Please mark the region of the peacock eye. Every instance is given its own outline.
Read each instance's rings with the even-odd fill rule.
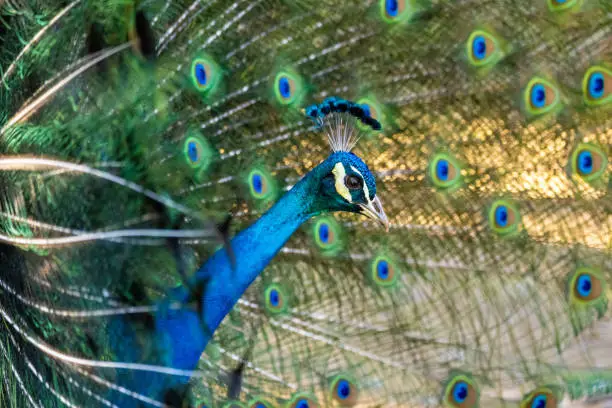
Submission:
[[[587,268],[580,268],[577,273],[573,276],[572,281],[574,299],[586,303],[599,299],[603,293],[602,289],[604,285],[597,275]]]
[[[478,387],[475,381],[467,375],[457,374],[450,378],[445,388],[444,395],[444,406],[455,408],[474,408],[478,407],[479,397],[479,392]]]
[[[258,398],[254,400],[250,402],[249,401],[248,408],[269,408],[274,406],[273,404],[267,401],[260,398]]]
[[[528,84],[524,91],[525,107],[528,113],[535,116],[550,112],[555,109],[560,107],[561,105],[560,91],[556,85],[539,77],[534,77]]]
[[[574,151],[571,156],[570,163],[573,174],[575,174],[588,182],[593,182],[598,180],[606,170],[608,162],[608,158],[603,150],[599,146],[588,143],[581,143]]]
[[[608,291],[608,286],[605,277],[600,271],[589,266],[581,266],[569,275],[566,288],[566,294],[570,311],[570,317],[573,330],[577,334],[593,323],[596,319],[600,319],[607,313],[609,300],[607,295]]]
[[[562,395],[562,391],[556,386],[548,386],[540,387],[532,391],[524,397],[520,404],[520,408],[557,408],[559,399]]]
[[[612,70],[606,68],[602,66],[595,66],[588,69],[583,79],[583,93],[585,104],[592,106],[600,106],[612,102]]]
[[[496,37],[489,33],[482,30],[475,30],[470,36],[466,44],[466,47],[468,59],[471,65],[475,67],[481,67],[494,65],[496,63],[503,57],[503,52]]]
[[[363,182],[361,178],[357,176],[353,175],[349,175],[345,177],[345,186],[351,190],[357,190],[362,189],[363,185]]]
[[[358,400],[358,387],[356,383],[344,375],[339,375],[331,380],[330,395],[331,399],[335,401],[335,405],[343,407],[351,407],[357,404]]]
[[[308,394],[302,393],[298,393],[300,394],[295,395],[287,406],[289,408],[319,408],[319,404],[317,402],[313,397]]]
[[[566,11],[578,5],[579,1],[580,0],[548,0],[548,6],[551,11],[556,12]]]
[[[193,59],[191,66],[191,78],[196,90],[203,94],[209,94],[214,90],[221,79],[221,73],[219,68],[215,61],[210,56],[201,56]]]

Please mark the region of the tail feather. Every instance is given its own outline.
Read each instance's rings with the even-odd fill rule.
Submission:
[[[306,395],[326,407],[346,384],[359,388],[359,406],[452,406],[446,399],[458,378],[479,389],[481,406],[519,406],[537,388],[554,384],[562,388],[560,407],[597,400],[604,407],[610,394],[608,283],[612,272],[608,159],[612,142],[609,108],[593,105],[583,86],[589,68],[607,68],[612,56],[610,9],[605,1],[571,1],[569,12],[555,9],[562,1],[282,1],[77,1],[58,4],[6,1],[2,9],[1,147],[0,256],[6,271],[0,278],[0,310],[5,330],[0,333],[0,365],[5,375],[0,400],[10,406],[149,406],[180,406],[184,404],[269,401],[289,405]],[[230,231],[244,229],[329,152],[301,109],[334,94],[364,103],[384,127],[381,133],[366,132],[355,150],[375,171],[391,225],[388,235],[352,215],[319,217],[300,230],[250,288],[213,336],[188,390],[173,387],[159,401],[120,386],[127,375],[149,371],[181,376],[162,364],[153,315],[171,287],[182,285],[219,246],[227,244]],[[579,280],[586,275],[601,290],[597,298],[581,303]],[[592,156],[593,176],[585,177],[578,157],[585,151]],[[494,45],[494,54],[477,57],[477,36]],[[254,173],[267,185],[266,195],[256,194],[249,184]],[[225,378],[241,363],[240,388]],[[280,310],[268,297],[272,288],[282,301]],[[533,98],[544,88],[544,107]]]

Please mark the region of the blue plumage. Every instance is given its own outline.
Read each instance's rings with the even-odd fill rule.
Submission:
[[[536,84],[531,90],[531,103],[533,107],[538,108],[543,108],[546,104],[546,90],[543,84]]]
[[[593,74],[592,74],[589,80],[588,86],[589,92],[592,98],[600,98],[604,95],[605,83],[604,75],[598,72]]]
[[[377,217],[371,213],[364,212],[364,208],[376,195],[375,179],[363,161],[352,153],[336,152],[312,170],[252,225],[236,235],[229,243],[237,263],[233,267],[225,247],[219,250],[201,266],[186,286],[178,288],[170,294],[155,317],[155,329],[159,353],[164,356],[163,364],[181,370],[194,370],[203,351],[221,322],[231,310],[247,289],[291,236],[302,224],[315,215],[335,211],[349,211]],[[184,376],[164,377],[152,374],[130,373],[129,377],[120,377],[119,384],[153,398],[161,398],[166,390],[184,386],[190,378]],[[353,177],[359,177],[361,186],[366,186],[370,193],[366,196],[362,188],[350,196],[350,201],[338,191],[337,182],[346,183],[344,178],[328,182],[336,177],[333,171],[338,165],[346,169],[355,168],[358,172],[352,171]],[[142,353],[122,344],[116,353],[123,359],[132,359]],[[190,288],[201,288],[195,292],[198,307],[189,309],[174,309],[173,304],[186,305],[194,300]],[[270,298],[270,303],[279,302],[279,294],[278,290]],[[324,235],[322,242],[329,240],[329,231],[319,233]],[[387,219],[379,218],[382,223]]]
[[[346,399],[350,396],[351,392],[351,388],[350,383],[346,380],[340,380],[337,385],[336,388],[337,396],[342,400]]]
[[[447,181],[449,176],[449,165],[448,161],[444,159],[441,159],[437,162],[436,167],[436,174],[438,178],[442,181]]]
[[[195,72],[198,83],[203,86],[207,85],[207,75],[205,66],[201,63],[199,63],[195,65]]]
[[[271,306],[275,307],[279,306],[280,302],[280,295],[277,289],[272,289],[269,295],[269,301],[271,305]]]
[[[316,122],[320,127],[328,115],[347,113],[358,120],[363,124],[374,130],[381,130],[382,128],[380,122],[372,117],[369,107],[366,105],[362,105],[349,101],[335,97],[328,97],[323,102],[306,107],[305,111],[306,115]],[[329,117],[328,120],[332,121]]]
[[[254,174],[252,178],[253,187],[254,191],[258,194],[262,194],[264,186],[263,187],[263,183],[262,176],[259,174]]]
[[[579,153],[578,158],[578,168],[581,173],[587,175],[591,174],[593,170],[593,157],[591,151],[584,151]]]
[[[25,0],[0,5],[0,192],[0,322],[1,406],[25,406],[289,408],[414,406],[547,408],[610,393],[610,365],[598,344],[606,344],[610,270],[609,140],[611,92],[609,6],[598,0],[503,0],[486,2],[431,0],[310,1],[178,0],[54,2]],[[355,216],[330,214],[338,211],[362,214],[387,227],[386,232]],[[388,197],[392,224],[383,210],[378,194]]]
[[[399,9],[398,1],[396,0],[386,0],[385,3],[385,9],[387,13],[390,17],[396,17],[398,13],[398,7]]]
[[[320,225],[318,232],[318,236],[320,240],[323,244],[329,244],[330,234],[329,226],[328,225],[324,223]]]
[[[474,57],[478,60],[483,60],[487,55],[487,49],[486,40],[483,35],[479,35],[474,38],[472,46],[473,48],[473,53]]]
[[[495,213],[495,221],[498,227],[505,228],[508,224],[508,210],[506,206],[504,205],[500,205],[496,208]]]
[[[547,406],[547,397],[544,395],[539,395],[533,400],[530,408],[546,408]]]
[[[377,274],[379,279],[383,280],[383,281],[388,279],[389,275],[389,266],[387,262],[388,261],[382,260],[380,261],[379,261],[376,268]]]
[[[465,382],[461,381],[456,383],[453,389],[452,394],[455,403],[458,404],[463,404],[466,400],[468,396],[468,386]]]
[[[584,274],[579,276],[577,282],[576,287],[577,285],[577,291],[580,296],[584,298],[588,298],[590,296],[592,288],[592,281],[590,276],[586,274]]]
[[[290,83],[288,78],[283,76],[279,79],[278,88],[279,86],[279,91],[280,93],[283,98],[287,99],[291,97],[291,90]]]

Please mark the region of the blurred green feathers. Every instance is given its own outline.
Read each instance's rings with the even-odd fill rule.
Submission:
[[[612,329],[608,304],[612,271],[612,206],[609,156],[612,148],[612,6],[607,0],[318,0],[83,0],[67,1],[5,0],[0,9],[0,366],[3,374],[0,405],[9,407],[114,406],[105,396],[119,368],[98,363],[116,362],[108,344],[124,341],[108,331],[112,316],[128,316],[143,346],[153,342],[146,330],[156,301],[194,272],[226,239],[258,218],[273,202],[330,153],[328,143],[303,114],[303,107],[332,95],[360,102],[384,125],[382,133],[367,132],[355,149],[374,172],[391,226],[390,233],[355,215],[336,214],[319,217],[303,226],[250,288],[215,334],[182,401],[185,406],[248,407],[362,406],[367,407],[571,407],[612,394]],[[240,389],[228,400],[232,372],[246,358]],[[255,172],[266,183],[265,193],[256,193],[251,185]],[[141,401],[142,406],[174,406],[175,401]],[[347,386],[357,392],[346,399],[338,397]],[[289,96],[278,90],[281,79],[289,84]],[[273,291],[283,307],[269,302]],[[230,216],[229,232],[219,227]]]

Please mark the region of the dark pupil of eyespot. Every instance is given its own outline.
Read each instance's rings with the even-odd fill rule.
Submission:
[[[476,44],[476,49],[477,53],[481,55],[485,53],[486,51],[486,42],[482,41],[478,41]]]
[[[594,82],[595,82],[594,88],[596,92],[601,92],[604,88],[604,82],[603,78],[598,78],[600,77],[596,78]]]
[[[581,285],[583,290],[583,291],[588,292],[591,288],[591,282],[588,280],[584,280]]]

